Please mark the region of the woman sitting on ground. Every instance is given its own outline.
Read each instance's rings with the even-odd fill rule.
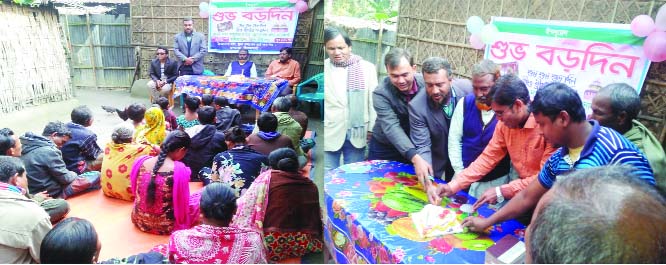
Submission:
[[[182,129],[187,129],[196,125],[199,125],[197,111],[200,106],[200,98],[192,96],[189,96],[184,99],[185,107],[185,113],[176,118],[177,128]]]
[[[257,121],[257,124],[259,131],[250,135],[247,140],[250,147],[265,155],[269,155],[274,150],[285,147],[294,148],[291,138],[276,131],[278,126],[278,120],[276,116],[269,112],[262,113]]]
[[[247,146],[246,141],[246,133],[240,128],[236,126],[225,131],[225,140],[228,150],[217,154],[215,157],[211,168],[205,167],[200,171],[200,177],[206,185],[212,182],[221,182],[233,188],[237,197],[242,195],[250,186],[254,180],[264,169],[268,168],[268,158],[264,155]]]
[[[96,263],[101,249],[101,242],[99,241],[97,233],[92,223],[84,219],[73,217],[69,217],[61,221],[48,232],[41,242],[40,253],[40,260],[42,264],[89,264]]]
[[[166,136],[166,126],[163,111],[158,107],[150,107],[145,113],[145,124],[138,126],[134,136],[134,142],[140,143],[144,143],[154,145],[161,145],[164,140]]]
[[[266,255],[263,243],[263,234],[257,230],[243,227],[233,227],[229,225],[236,210],[236,196],[234,191],[226,185],[219,183],[212,183],[204,188],[201,195],[200,206],[203,223],[190,229],[177,231],[170,236],[167,255],[170,263],[205,263],[210,264],[214,263],[233,264],[261,264],[266,263]]]
[[[237,227],[250,227],[263,230],[268,259],[273,262],[292,257],[299,257],[311,252],[320,252],[322,248],[322,231],[321,212],[317,187],[309,178],[303,176],[298,172],[299,166],[297,155],[293,149],[287,148],[281,148],[272,152],[269,156],[269,162],[272,169],[263,173],[257,177],[251,186],[238,200],[238,209],[231,225]]]
[[[189,189],[190,169],[180,161],[185,155],[191,140],[185,132],[177,130],[170,133],[162,145],[160,153],[158,157],[144,156],[138,158],[133,165],[131,175],[132,192],[135,196],[134,205],[131,217],[133,223],[142,231],[155,234],[166,235],[176,230],[187,229],[193,226],[198,221],[199,213],[199,199],[200,193],[193,194],[191,199]]]
[[[101,171],[102,176],[101,181],[102,190],[105,195],[109,197],[130,201],[134,201],[134,195],[131,191],[130,177],[130,173],[132,169],[132,165],[137,158],[144,155],[148,155],[155,156],[159,153],[159,149],[153,148],[153,146],[143,143],[133,143],[132,138],[134,130],[125,126],[119,126],[114,129],[111,137],[112,141],[107,144],[104,153]]]

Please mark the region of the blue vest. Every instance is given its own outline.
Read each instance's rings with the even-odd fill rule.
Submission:
[[[466,168],[481,154],[491,139],[493,135],[497,121],[495,115],[484,129],[480,110],[476,107],[474,94],[470,94],[465,97],[464,104],[463,136],[462,137],[462,154],[463,166]],[[505,175],[509,172],[510,160],[507,154],[494,169],[481,180],[482,182],[493,180]]]
[[[251,73],[250,71],[253,65],[253,61],[246,61],[246,63],[242,65],[240,65],[238,61],[233,61],[231,67],[232,65],[231,71],[231,75],[235,75],[243,73],[243,75],[247,77],[251,77]]]

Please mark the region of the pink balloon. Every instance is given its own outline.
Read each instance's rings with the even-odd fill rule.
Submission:
[[[297,0],[289,0],[289,3],[296,3],[299,1]]]
[[[206,11],[200,11],[199,14],[200,17],[203,18],[209,18],[209,13]]]
[[[639,37],[643,37],[647,36],[652,32],[655,30],[655,23],[653,19],[649,16],[647,15],[639,15],[634,18],[631,23],[631,30],[634,35]]]
[[[650,34],[645,40],[644,45],[643,43],[644,52],[646,56],[650,61],[655,62],[661,62],[666,60],[666,32],[660,31],[655,31]]]
[[[666,31],[666,4],[665,4],[661,6],[655,18],[655,25],[657,30],[662,31]]]
[[[299,2],[296,2],[295,7],[294,5],[295,10],[299,12],[300,13],[306,12],[308,9],[308,4],[305,2],[301,0],[297,1]]]
[[[480,50],[484,48],[485,47],[485,43],[482,40],[479,32],[478,32],[471,35],[469,40],[471,45],[474,49],[478,49]]]

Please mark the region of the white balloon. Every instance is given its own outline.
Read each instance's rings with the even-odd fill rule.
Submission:
[[[469,33],[470,32],[472,34],[479,32],[480,32],[485,23],[479,16],[472,16],[470,17],[469,17],[466,23],[466,27]]]
[[[661,6],[656,16],[655,21],[655,25],[657,30],[660,31],[666,31],[666,4],[665,4]]]
[[[481,30],[481,38],[484,44],[491,45],[498,37],[499,31],[497,27],[495,25],[491,24],[485,24]]]

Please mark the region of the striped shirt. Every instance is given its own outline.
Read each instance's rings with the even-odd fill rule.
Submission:
[[[612,164],[624,164],[634,166],[634,171],[636,176],[652,185],[655,185],[654,175],[649,163],[644,155],[634,144],[614,130],[599,125],[598,121],[590,120],[593,128],[582,150],[579,160],[574,163],[572,167],[565,158],[569,152],[568,147],[561,147],[549,158],[539,174],[538,179],[541,184],[544,188],[550,189],[558,177],[564,177],[565,174],[575,169],[581,169],[597,167]]]

